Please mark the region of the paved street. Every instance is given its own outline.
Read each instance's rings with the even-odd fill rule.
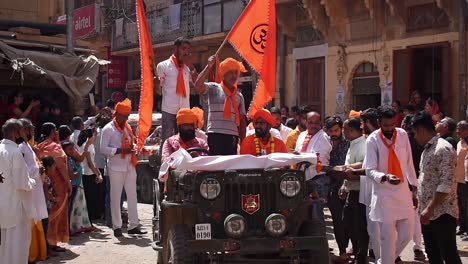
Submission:
[[[151,239],[149,234],[138,238],[134,238],[124,234],[124,238],[120,239],[113,238],[112,230],[105,226],[96,225],[104,231],[103,233],[82,234],[78,236],[73,237],[69,245],[64,245],[69,251],[51,259],[40,263],[43,264],[54,264],[65,263],[70,264],[107,263],[130,264],[156,264],[157,253],[150,247]],[[152,206],[145,204],[139,204],[139,217],[144,228],[150,232],[151,230]],[[331,225],[331,218],[327,209],[327,234],[329,239],[330,247],[334,248],[337,255],[337,246],[333,238],[333,231]],[[468,263],[468,248],[463,249],[463,247],[468,247],[468,241],[462,241],[458,236],[460,253],[462,257],[462,263]],[[405,264],[416,263],[421,263],[423,262],[411,261],[413,259],[412,246],[409,245],[402,256]]]

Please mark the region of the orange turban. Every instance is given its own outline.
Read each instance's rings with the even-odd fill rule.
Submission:
[[[273,126],[276,124],[276,120],[275,119],[268,110],[264,109],[259,109],[255,114],[253,118],[253,123],[255,124],[258,118],[261,118],[270,125]]]
[[[198,118],[197,116],[191,109],[187,108],[181,108],[177,113],[176,117],[177,125],[179,126],[183,124],[193,124],[195,125],[198,120]]]
[[[192,110],[194,112],[198,119],[198,128],[201,129],[203,128],[204,124],[204,112],[201,108],[197,107],[193,107]]]
[[[218,72],[220,77],[223,78],[225,74],[229,71],[233,70],[237,70],[239,73],[242,72],[247,72],[247,71],[244,66],[243,63],[232,58],[227,58],[220,63]]]
[[[132,107],[131,102],[127,97],[126,99],[116,104],[115,108],[115,112],[122,115],[130,115],[131,111],[132,111]]]
[[[351,110],[349,114],[349,118],[359,118],[362,112],[363,111],[359,111]]]

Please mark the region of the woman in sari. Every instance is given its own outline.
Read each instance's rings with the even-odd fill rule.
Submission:
[[[48,236],[48,241],[52,251],[61,252],[65,251],[65,249],[57,245],[58,242],[68,243],[69,239],[68,203],[68,198],[71,192],[71,184],[68,174],[67,157],[58,141],[58,135],[56,127],[53,123],[44,123],[41,128],[41,141],[37,146],[37,150],[39,158],[46,156],[50,156],[53,157],[56,164],[56,169],[50,173],[49,177],[55,193],[55,197],[56,201],[50,209],[49,215]]]
[[[71,198],[69,203],[70,231],[71,235],[73,235],[84,232],[89,232],[93,230],[93,226],[92,226],[88,216],[88,211],[86,203],[84,191],[82,182],[83,174],[83,170],[81,164],[73,157],[78,156],[78,154],[74,144],[69,141],[63,141],[61,144],[63,149],[68,157],[68,172],[70,176],[72,185],[72,193]],[[89,147],[91,143],[84,146],[84,152],[87,152]]]

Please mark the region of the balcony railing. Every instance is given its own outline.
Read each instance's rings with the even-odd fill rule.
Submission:
[[[175,40],[177,37],[184,36],[190,38],[202,35],[202,16],[203,0],[193,0],[189,2],[182,3],[180,9],[180,24],[178,28],[174,28],[171,22],[171,16],[169,7],[156,10],[149,11],[146,13],[148,24],[151,34],[153,44],[168,42]],[[124,17],[115,20],[112,27],[112,50],[115,51],[139,47],[138,46],[138,33],[135,15],[129,16],[125,15]],[[133,7],[132,13],[135,14]]]

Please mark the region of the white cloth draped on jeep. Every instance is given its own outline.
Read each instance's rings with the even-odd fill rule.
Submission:
[[[169,169],[174,169],[180,171],[188,170],[195,171],[199,170],[204,171],[234,170],[239,169],[258,169],[282,167],[296,164],[303,161],[311,162],[312,169],[317,164],[317,157],[315,153],[303,153],[299,154],[283,153],[274,153],[264,156],[256,157],[252,155],[239,155],[217,156],[202,156],[194,158],[184,149],[181,148],[170,155],[170,157],[160,166],[159,179],[165,182]]]

